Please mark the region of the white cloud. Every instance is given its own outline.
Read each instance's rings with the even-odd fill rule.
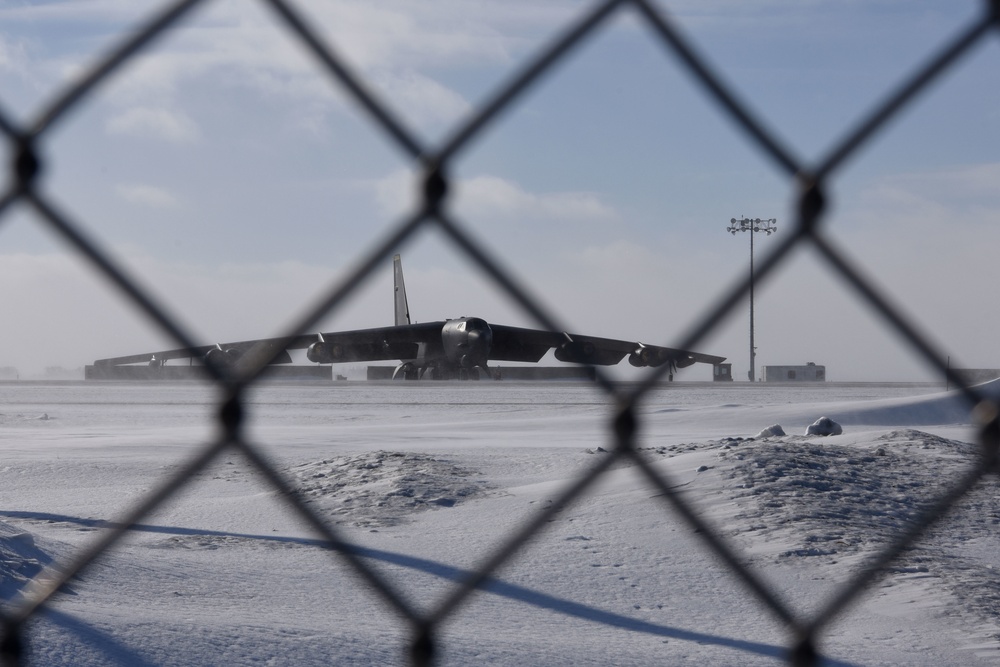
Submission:
[[[192,120],[182,113],[172,111],[162,108],[140,107],[131,107],[118,113],[106,122],[106,131],[111,134],[158,138],[173,142],[191,142],[197,140],[199,134],[197,126]]]
[[[1000,162],[957,166],[925,172],[901,173],[886,175],[861,192],[858,203],[847,207],[845,222],[859,222],[863,226],[859,232],[867,248],[881,243],[887,247],[909,246],[920,251],[918,256],[943,258],[954,253],[978,254],[985,248],[994,248],[998,231],[995,223],[1000,215]],[[968,264],[959,258],[957,266],[967,268]]]
[[[456,0],[415,2],[407,0],[373,3],[357,0],[352,2],[310,4],[308,13],[331,39],[337,48],[361,68],[465,67],[490,63],[507,63],[526,46],[525,36],[540,31],[546,31],[564,24],[579,8],[567,2],[519,2],[489,1],[472,3]]]
[[[578,9],[564,2],[545,3],[457,2],[296,2],[316,33],[382,94],[411,125],[420,126],[451,120],[468,109],[468,102],[430,69],[466,70],[472,67],[497,66],[504,68],[535,43],[534,34],[543,31],[546,35]],[[194,11],[155,42],[155,46],[133,57],[114,77],[106,92],[113,105],[130,109],[116,114],[109,124],[113,131],[154,128],[173,140],[190,138],[191,123],[170,126],[164,118],[137,117],[132,108],[144,109],[177,106],[188,84],[247,87],[269,97],[305,104],[318,101],[328,108],[345,94],[276,15],[260,3],[214,2]],[[96,59],[159,10],[157,4],[76,0],[0,9],[0,17],[12,24],[30,23],[35,31],[58,30],[67,20],[87,24],[89,39],[69,41],[55,37],[31,66],[37,79],[74,79]],[[0,44],[0,68],[17,54]]]
[[[924,172],[893,174],[884,177],[866,192],[867,200],[873,204],[887,204],[891,206],[904,206],[908,215],[929,205],[946,206],[953,211],[956,207],[960,210],[975,210],[982,207],[1000,208],[1000,163],[985,163],[981,164],[959,165],[950,168]]]
[[[0,71],[6,71],[23,74],[25,70],[27,60],[24,46],[20,43],[7,39],[4,35],[0,35]]]
[[[171,193],[159,187],[139,184],[121,184],[116,187],[116,191],[119,197],[129,202],[154,208],[165,209],[178,207],[179,202]]]
[[[416,195],[418,191],[414,174],[408,170],[400,169],[377,181],[367,184],[371,189],[377,206],[381,213],[389,217],[397,217],[413,210],[417,202]]]
[[[621,218],[611,206],[604,203],[597,193],[572,191],[535,193],[529,192],[516,183],[496,176],[480,175],[468,179],[453,181],[452,199],[461,215],[471,220],[526,222],[533,219],[554,222],[579,221],[594,222],[614,222]],[[413,210],[420,187],[409,170],[398,170],[373,185],[376,203],[385,215],[395,217]]]
[[[119,21],[136,21],[148,14],[150,9],[155,7],[156,3],[127,0],[71,0],[62,2],[30,3],[7,3],[11,6],[4,8],[4,15],[7,20],[20,20],[38,23],[46,21],[71,21],[92,22]]]
[[[431,126],[454,121],[471,111],[471,105],[462,96],[435,80],[413,70],[404,70],[397,72],[385,72],[376,77],[392,107],[405,117],[406,121],[416,126]]]
[[[0,282],[18,287],[0,292],[0,308],[8,325],[0,355],[0,366],[15,366],[23,376],[39,374],[46,366],[80,367],[101,358],[175,346],[163,333],[118,290],[77,257],[61,253],[0,254]],[[210,264],[163,261],[136,247],[117,246],[113,253],[125,270],[197,339],[204,342],[248,339],[280,334],[332,283],[339,270],[295,261]],[[386,323],[391,287],[391,272],[385,271],[357,297],[336,312],[338,328],[358,328]],[[374,289],[379,297],[369,298],[367,290]]]
[[[0,280],[7,285],[18,285],[17,289],[5,290],[0,297],[0,305],[10,325],[6,330],[0,365],[17,367],[22,376],[39,373],[46,366],[80,367],[86,362],[84,355],[92,354],[99,339],[112,340],[126,328],[134,326],[111,314],[118,310],[114,302],[116,295],[77,259],[61,254],[36,255],[19,253],[0,256]]]
[[[995,252],[1000,245],[1000,231],[994,222],[1000,217],[1000,164],[970,164],[935,170],[889,174],[872,181],[855,199],[846,199],[827,223],[826,232],[882,294],[936,346],[959,363],[970,366],[993,367],[999,365],[990,332],[1000,329],[1000,314],[988,304],[989,287],[1000,281]],[[861,361],[880,371],[903,358],[915,367],[923,366],[912,349],[893,334],[880,316],[871,309],[813,253],[804,252],[758,293],[763,304],[773,303],[780,313],[803,313],[815,307],[809,303],[821,303],[838,317],[827,318],[814,344],[824,343],[830,351],[853,347],[856,340],[864,340],[866,349],[855,357],[840,360],[839,366],[865,369]],[[799,339],[789,337],[786,347],[810,342],[805,332]]]
[[[517,219],[533,218],[555,221],[590,221],[605,222],[618,220],[619,216],[615,210],[601,201],[597,193],[572,191],[536,193],[529,192],[516,183],[494,176],[477,176],[460,182],[456,186],[455,200],[462,212],[472,218],[494,219],[498,218]]]

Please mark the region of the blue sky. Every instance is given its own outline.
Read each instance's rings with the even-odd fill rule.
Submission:
[[[207,343],[274,335],[413,207],[415,187],[408,158],[322,73],[262,4],[220,1],[209,3],[102,86],[44,139],[44,189]],[[671,345],[748,266],[748,238],[724,232],[731,216],[776,217],[781,235],[790,229],[794,190],[788,178],[735,129],[628,8],[554,70],[464,151],[453,166],[452,210],[574,331]],[[992,335],[1000,317],[986,295],[997,282],[996,254],[1000,205],[1000,52],[997,36],[980,45],[835,174],[828,231],[962,367],[1000,367]],[[815,161],[893,86],[974,19],[981,2],[822,2],[664,2],[690,39],[794,154]],[[428,146],[439,140],[589,4],[580,2],[401,2],[297,2],[323,35]],[[0,276],[17,287],[0,297],[8,321],[0,361],[30,374],[50,365],[77,367],[101,357],[156,349],[165,341],[29,215],[19,210],[0,226]],[[915,357],[806,250],[757,289],[757,365],[815,362],[827,365],[830,380],[917,380],[931,377]],[[93,59],[116,44],[160,3],[75,0],[71,2],[0,2],[0,109],[15,120],[28,121]],[[412,312],[421,321],[473,314],[498,322],[531,325],[531,321],[475,273],[441,234],[428,230],[402,249]],[[325,324],[325,328],[379,326],[391,322],[389,264]],[[746,377],[748,308],[738,309],[699,350],[730,357],[736,378]],[[757,250],[765,253],[776,237],[758,237]],[[683,377],[709,379],[701,370]]]

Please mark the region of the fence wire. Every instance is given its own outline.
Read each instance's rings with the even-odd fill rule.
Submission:
[[[346,561],[377,595],[410,624],[410,663],[415,667],[434,664],[441,625],[560,510],[585,494],[602,475],[624,459],[636,464],[658,489],[668,508],[683,518],[754,596],[791,629],[787,664],[806,667],[819,663],[819,638],[829,622],[859,598],[891,562],[942,519],[984,475],[996,471],[1000,434],[1000,408],[963,381],[949,366],[947,358],[861,270],[845,250],[834,245],[822,229],[831,175],[919,95],[1000,25],[1000,0],[984,0],[980,16],[898,85],[855,126],[844,131],[826,157],[810,165],[794,157],[714,71],[665,12],[650,0],[607,0],[582,11],[572,23],[452,131],[438,146],[428,146],[407,130],[392,111],[289,0],[260,0],[315,58],[316,64],[353,98],[375,124],[424,175],[423,197],[418,207],[357,259],[353,273],[332,288],[313,311],[287,327],[288,338],[308,331],[342,304],[364,279],[419,229],[435,226],[543,329],[565,331],[491,252],[468,234],[468,226],[445,209],[449,191],[448,166],[473,139],[585,40],[602,30],[617,13],[629,11],[648,24],[668,54],[687,71],[724,115],[786,176],[799,201],[793,229],[759,264],[756,279],[765,279],[800,247],[811,246],[851,291],[922,357],[927,365],[959,389],[979,420],[980,459],[895,540],[866,563],[824,606],[809,616],[795,610],[743,563],[737,550],[675,491],[674,482],[640,455],[635,446],[639,402],[669,369],[666,365],[651,371],[642,382],[623,389],[596,367],[598,382],[618,411],[606,426],[611,455],[572,483],[544,510],[522,525],[432,609],[422,613],[407,602],[407,596],[354,553],[343,534],[309,507],[295,487],[267,462],[259,450],[242,436],[246,396],[269,362],[239,372],[209,362],[207,369],[221,390],[217,414],[220,435],[186,465],[145,497],[89,548],[36,584],[29,598],[4,611],[0,658],[9,666],[25,665],[26,624],[51,602],[58,590],[114,547],[133,526],[155,511],[224,452],[240,454],[325,541],[334,557]],[[195,348],[195,341],[152,295],[144,291],[68,211],[62,211],[37,185],[44,166],[39,148],[60,121],[107,78],[164,35],[193,10],[212,0],[184,0],[165,4],[76,83],[62,91],[28,123],[17,123],[0,107],[0,129],[10,144],[9,187],[0,197],[0,225],[16,203],[29,208],[110,281],[142,312],[181,347]],[[743,303],[751,286],[749,278],[718,297],[700,320],[694,321],[676,346],[695,350],[731,310]]]

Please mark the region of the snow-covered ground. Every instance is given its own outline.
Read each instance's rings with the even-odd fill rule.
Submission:
[[[249,413],[251,439],[318,512],[358,548],[362,558],[418,609],[433,609],[472,570],[583,473],[608,456],[610,407],[598,388],[588,384],[358,384],[270,386],[254,391]],[[652,393],[642,406],[641,451],[727,540],[750,567],[798,613],[816,609],[976,459],[969,413],[953,393],[916,385],[754,386],[677,383]],[[332,553],[317,546],[316,537],[239,453],[230,450],[66,589],[29,629],[31,665],[404,665],[411,628]],[[542,531],[444,625],[438,663],[444,665],[780,665],[789,632],[719,561],[634,466],[616,464],[582,499],[560,510]],[[45,567],[67,561],[215,436],[213,389],[191,384],[0,383],[0,593],[10,601]],[[1000,499],[991,477],[830,626],[820,647],[832,665],[963,665],[1000,663]],[[840,422],[845,432],[832,437],[804,436],[806,427],[822,415]],[[777,423],[787,436],[746,439]]]

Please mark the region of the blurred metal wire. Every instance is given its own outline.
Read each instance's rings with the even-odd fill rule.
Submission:
[[[785,174],[800,203],[794,228],[761,263],[755,277],[765,279],[799,247],[812,246],[847,287],[939,373],[947,376],[981,417],[981,459],[919,518],[862,568],[811,617],[795,610],[742,562],[738,551],[677,494],[669,478],[648,464],[634,447],[638,403],[666,371],[666,365],[629,390],[617,387],[598,367],[598,379],[615,411],[607,430],[611,455],[567,487],[549,508],[516,530],[440,603],[422,613],[412,607],[400,590],[354,554],[338,530],[311,510],[292,485],[242,435],[244,396],[259,376],[263,365],[237,376],[222,366],[208,368],[221,389],[218,418],[221,434],[71,561],[39,578],[29,598],[3,613],[4,636],[0,644],[0,657],[5,665],[23,665],[26,625],[70,578],[81,573],[117,543],[131,527],[156,510],[225,450],[244,456],[323,539],[337,557],[343,559],[412,627],[409,656],[414,667],[433,664],[439,627],[468,597],[530,540],[539,537],[552,514],[585,494],[599,477],[623,458],[633,461],[659,490],[668,507],[698,530],[705,542],[755,597],[792,631],[787,663],[798,666],[818,664],[821,633],[834,616],[844,613],[882,573],[883,569],[941,519],[986,473],[996,471],[1000,431],[1000,410],[954,374],[943,355],[874,282],[822,233],[826,185],[833,171],[875,135],[933,81],[944,74],[1000,24],[1000,0],[984,1],[981,15],[908,77],[833,145],[826,158],[811,166],[796,158],[717,75],[669,17],[649,0],[608,0],[594,5],[579,16],[435,147],[427,147],[399,121],[390,104],[379,98],[289,0],[260,0],[274,11],[278,21],[315,56],[318,66],[346,91],[424,176],[424,201],[357,260],[352,274],[331,288],[315,310],[287,326],[288,337],[304,332],[337,307],[406,240],[423,227],[435,226],[540,326],[555,331],[565,330],[491,251],[468,234],[466,225],[444,211],[449,188],[448,165],[463,148],[557,64],[571,56],[574,48],[600,30],[617,12],[630,11],[650,26],[669,56],[677,60],[743,134]],[[180,346],[193,347],[194,342],[172,314],[143,289],[87,232],[85,225],[59,209],[38,186],[38,176],[45,166],[38,150],[58,120],[78,105],[95,87],[208,0],[184,0],[167,3],[72,86],[65,88],[22,127],[0,109],[0,130],[10,144],[9,187],[0,197],[0,225],[18,203],[35,210],[41,223],[52,228]],[[747,295],[750,279],[721,294],[676,346],[695,349]]]

